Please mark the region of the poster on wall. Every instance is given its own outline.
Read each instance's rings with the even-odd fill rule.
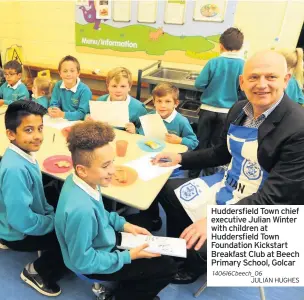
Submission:
[[[195,3],[196,1],[194,12],[194,17],[193,17],[195,21],[219,22],[221,22],[225,21],[224,20],[226,7],[226,0],[196,0]]]
[[[113,21],[120,22],[129,22],[131,19],[131,0],[120,0],[118,1],[113,1]]]
[[[227,1],[225,17],[222,22],[214,22],[207,25],[199,20],[195,20],[193,16],[197,3],[193,1],[170,0],[162,1],[144,0],[139,2],[131,0],[115,0],[109,1],[89,0],[87,5],[75,5],[75,39],[76,51],[88,53],[143,59],[159,60],[202,65],[212,58],[219,56],[220,51],[219,42],[220,34],[234,24],[234,14],[236,9],[237,1]],[[206,2],[201,2],[203,6]]]
[[[138,5],[137,9],[138,9],[137,15],[138,13],[137,21],[140,23],[154,23],[156,22],[157,10],[157,0],[152,1],[148,0],[141,0],[143,1],[138,1]]]
[[[166,3],[165,13],[164,22],[167,24],[177,24],[181,25],[184,24],[185,17],[186,1],[184,0],[167,0]]]
[[[107,0],[105,1],[101,0],[97,0],[96,2],[95,0],[96,10],[96,18],[99,19],[110,19],[111,17],[111,0]]]

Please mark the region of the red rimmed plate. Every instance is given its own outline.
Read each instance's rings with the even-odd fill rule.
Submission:
[[[72,164],[72,160],[70,156],[62,155],[54,155],[44,160],[43,165],[44,169],[49,172],[54,173],[63,173],[67,172],[71,170],[73,166]]]

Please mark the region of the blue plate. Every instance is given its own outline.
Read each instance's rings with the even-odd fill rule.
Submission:
[[[158,139],[152,138],[147,138],[137,141],[137,144],[140,149],[146,152],[158,152],[162,151],[165,147],[165,142]],[[161,146],[156,149],[153,149],[146,145],[144,143],[148,141],[152,141]]]

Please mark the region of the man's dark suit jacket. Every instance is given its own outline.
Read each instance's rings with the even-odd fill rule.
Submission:
[[[243,199],[236,203],[242,205],[257,205],[286,204],[299,205],[304,204],[304,108],[294,102],[285,94],[281,102],[270,114],[260,126],[258,129],[258,162],[269,174],[262,188],[257,192]],[[220,143],[211,148],[185,153],[182,154],[182,165],[184,169],[196,169],[224,165],[230,162],[231,156],[227,147],[227,134],[230,124],[241,125],[245,115],[241,113],[243,108],[248,102],[247,100],[238,102],[231,108],[227,116],[226,123],[222,134]]]

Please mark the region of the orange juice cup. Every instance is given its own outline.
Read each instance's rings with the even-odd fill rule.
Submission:
[[[127,149],[128,145],[128,141],[123,140],[119,140],[117,141],[116,142],[116,152],[117,156],[122,157],[124,157],[126,154]]]

